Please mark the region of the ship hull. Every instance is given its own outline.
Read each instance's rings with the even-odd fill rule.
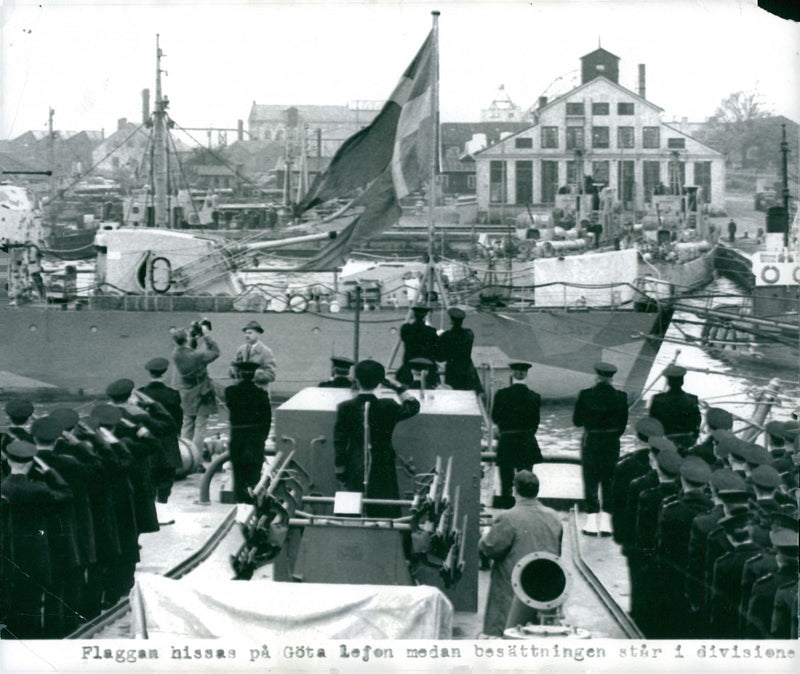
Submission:
[[[569,400],[594,381],[593,364],[600,360],[613,362],[619,370],[614,382],[634,397],[641,391],[670,318],[665,312],[642,313],[627,309],[574,310],[546,309],[515,312],[469,312],[465,325],[475,332],[473,360],[482,378],[506,385],[509,360],[524,360],[535,363],[528,384],[549,400]],[[205,315],[197,312],[143,311],[25,307],[6,307],[0,317],[0,370],[42,381],[72,393],[100,395],[111,380],[127,376],[138,383],[147,380],[143,364],[155,356],[169,357],[172,350],[170,329],[185,327]],[[325,313],[309,312],[256,314],[239,312],[207,313],[223,355],[208,368],[212,377],[224,384],[237,347],[243,342],[242,327],[255,318],[265,330],[263,341],[275,352],[279,376],[270,389],[276,398],[286,398],[329,377],[329,356],[354,354],[354,313]],[[402,310],[377,310],[360,314],[358,357],[389,363],[398,345],[399,330],[407,314]],[[438,328],[443,322],[435,312],[430,323]],[[398,367],[402,353],[401,345],[391,365]]]

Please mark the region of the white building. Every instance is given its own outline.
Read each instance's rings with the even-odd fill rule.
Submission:
[[[614,188],[617,198],[629,209],[643,210],[656,190],[695,185],[702,189],[701,200],[715,208],[724,208],[725,167],[723,155],[701,143],[677,127],[662,121],[663,109],[645,98],[644,64],[639,66],[638,94],[618,84],[618,57],[600,48],[582,58],[582,84],[552,101],[540,100],[535,124],[475,154],[478,208],[494,220],[501,210],[508,215],[532,205],[553,205],[557,191],[585,184],[586,176],[591,176],[593,183]]]

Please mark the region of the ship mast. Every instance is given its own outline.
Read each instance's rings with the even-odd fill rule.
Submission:
[[[782,175],[782,202],[784,213],[785,222],[784,227],[784,239],[783,243],[784,247],[788,249],[789,245],[789,232],[790,224],[789,201],[788,172],[788,144],[786,136],[786,124],[782,125],[781,157]]]
[[[164,55],[159,45],[159,35],[157,34],[156,88],[153,118],[153,141],[154,223],[155,227],[169,227],[167,203],[168,180],[167,171],[167,151],[166,110],[169,103],[168,99],[162,96],[161,79],[161,67],[161,57]]]

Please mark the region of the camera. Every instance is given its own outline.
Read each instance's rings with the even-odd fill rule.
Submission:
[[[190,338],[195,339],[203,335],[203,326],[207,327],[210,332],[212,329],[212,325],[209,319],[203,317],[203,319],[195,321],[191,323],[188,331]]]

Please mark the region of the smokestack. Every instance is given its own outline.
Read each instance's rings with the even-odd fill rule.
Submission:
[[[645,64],[638,64],[638,94],[642,99],[646,98],[646,91],[645,68]]]
[[[244,140],[244,137],[243,120],[239,119],[237,123],[237,140],[241,142]]]
[[[117,127],[117,131],[124,129],[127,124],[127,118],[122,117],[124,118],[118,118]]]
[[[540,96],[538,100],[538,108],[540,109],[546,106],[548,100],[546,96]]]
[[[147,124],[150,119],[150,90],[146,88],[142,90],[142,123]]]

